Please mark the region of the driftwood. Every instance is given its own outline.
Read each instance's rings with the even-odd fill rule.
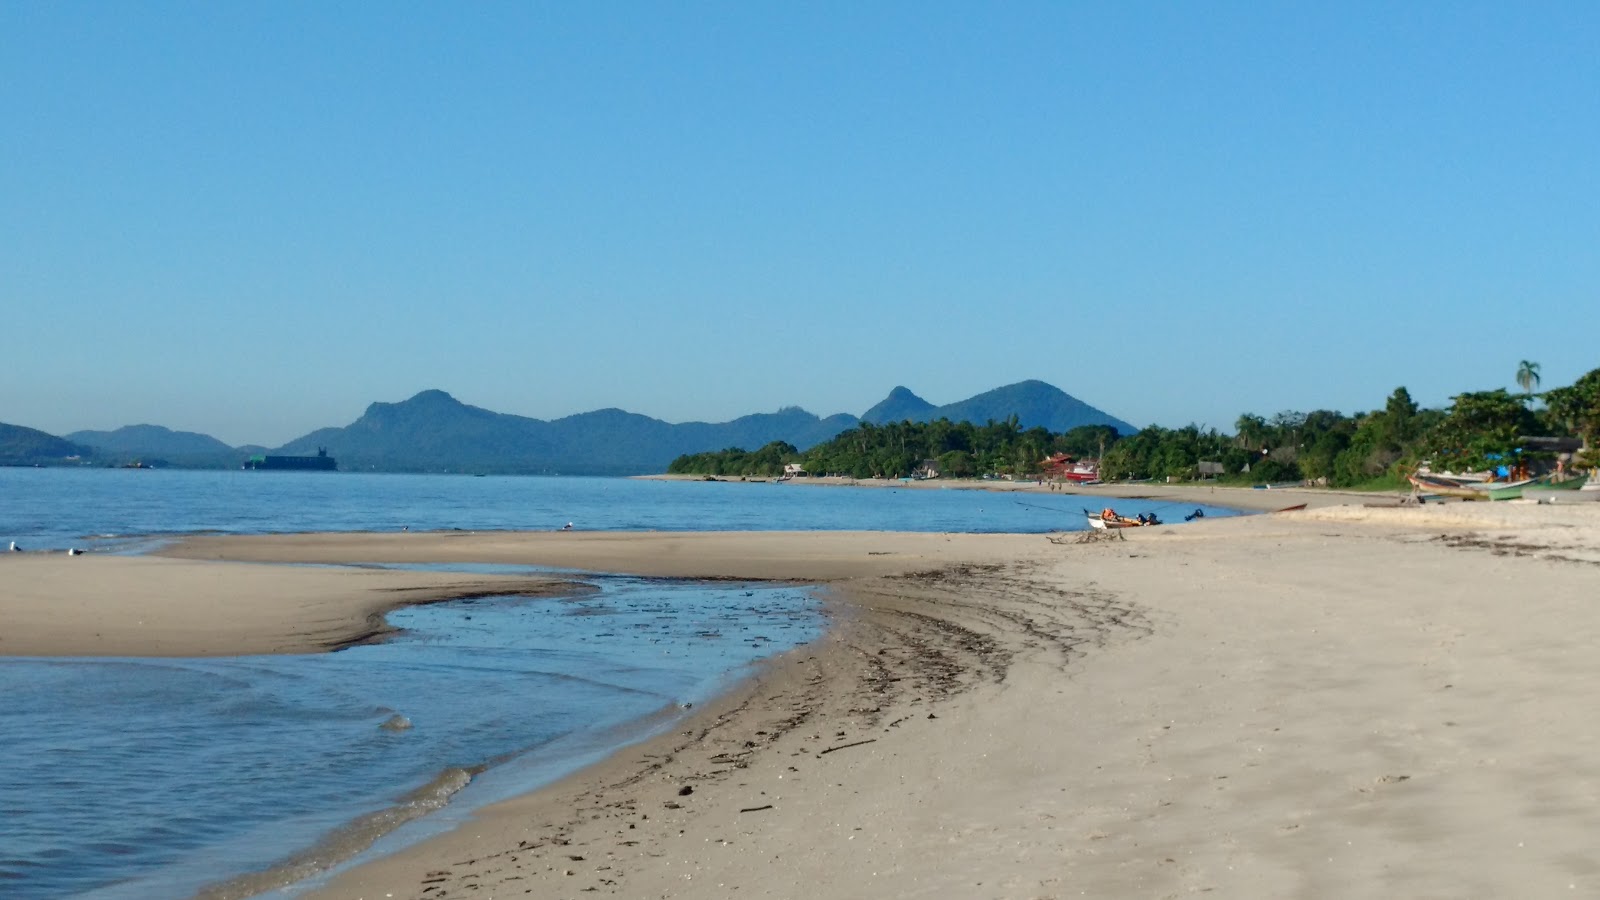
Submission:
[[[836,746],[825,749],[821,751],[817,754],[819,757],[835,751],[859,746],[875,742],[877,739],[874,738]]]
[[[767,810],[775,808],[770,804],[766,805],[740,809],[739,812],[744,813]]]

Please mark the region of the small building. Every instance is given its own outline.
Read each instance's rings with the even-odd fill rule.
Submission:
[[[1225,474],[1225,469],[1222,463],[1218,461],[1207,461],[1203,460],[1198,462],[1198,474],[1201,479],[1214,478]]]
[[[784,465],[783,477],[792,478],[802,476],[806,474],[803,464],[799,463],[789,463]]]
[[[919,479],[929,479],[938,478],[940,474],[937,461],[932,459],[924,459],[913,471],[912,476]]]

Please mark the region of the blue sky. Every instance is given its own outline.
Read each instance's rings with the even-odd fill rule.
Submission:
[[[434,386],[476,405],[545,419],[612,405],[673,421],[721,420],[787,405],[859,414],[900,383],[938,404],[1037,377],[1133,423],[1230,425],[1241,412],[1375,408],[1399,384],[1428,406],[1461,391],[1511,386],[1519,359],[1540,361],[1547,388],[1600,365],[1600,7],[1590,3],[1005,3],[0,3],[0,420],[58,432],[147,422],[270,446]]]

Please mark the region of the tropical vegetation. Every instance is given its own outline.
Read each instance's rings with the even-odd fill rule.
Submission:
[[[1521,395],[1503,389],[1458,393],[1446,409],[1421,409],[1404,386],[1394,390],[1380,408],[1348,415],[1332,410],[1283,411],[1269,417],[1247,412],[1236,420],[1232,435],[1193,424],[1179,428],[1152,426],[1127,435],[1107,426],[1082,426],[1063,433],[1020,428],[1016,417],[979,425],[942,419],[930,422],[864,423],[806,451],[776,441],[750,453],[740,448],[682,456],[673,461],[668,472],[714,476],[775,477],[797,464],[809,475],[839,475],[860,478],[945,477],[1037,477],[1052,454],[1099,458],[1101,476],[1107,480],[1192,480],[1200,477],[1203,463],[1222,480],[1240,483],[1310,482],[1337,487],[1397,487],[1425,461],[1436,470],[1470,471],[1516,464],[1552,454],[1523,447],[1525,437],[1581,437],[1586,448],[1579,463],[1600,468],[1600,368],[1570,386],[1537,393],[1539,364],[1524,360],[1515,374]]]

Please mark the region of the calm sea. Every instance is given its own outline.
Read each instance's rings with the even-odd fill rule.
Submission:
[[[13,540],[26,548],[63,548],[97,539],[210,531],[237,533],[421,529],[514,530],[555,529],[571,521],[578,530],[886,530],[941,532],[1040,533],[1085,527],[1080,507],[1101,505],[1097,499],[1045,494],[1024,495],[956,489],[849,488],[770,483],[664,481],[606,478],[152,470],[0,468],[0,549]],[[1166,520],[1181,520],[1190,505],[1118,500],[1116,509],[1129,515],[1157,511]],[[1208,516],[1228,512],[1207,507]]]
[[[568,599],[489,598],[404,610],[390,617],[406,633],[393,641],[334,654],[213,659],[0,659],[0,897],[91,899],[184,897],[215,883],[265,870],[273,881],[304,878],[380,838],[387,851],[448,826],[479,805],[544,783],[665,727],[765,657],[816,638],[824,624],[816,601],[802,588],[596,576],[601,592]],[[516,529],[701,530],[888,530],[1034,533],[1082,526],[1074,498],[951,490],[849,489],[794,485],[543,478],[248,472],[0,469],[0,547],[13,540],[29,551],[88,546],[94,552],[137,552],[158,543],[145,537],[200,531],[237,533],[400,529]],[[1129,514],[1157,509],[1174,520],[1186,510],[1119,500]],[[527,568],[461,566],[474,571],[528,572]]]

